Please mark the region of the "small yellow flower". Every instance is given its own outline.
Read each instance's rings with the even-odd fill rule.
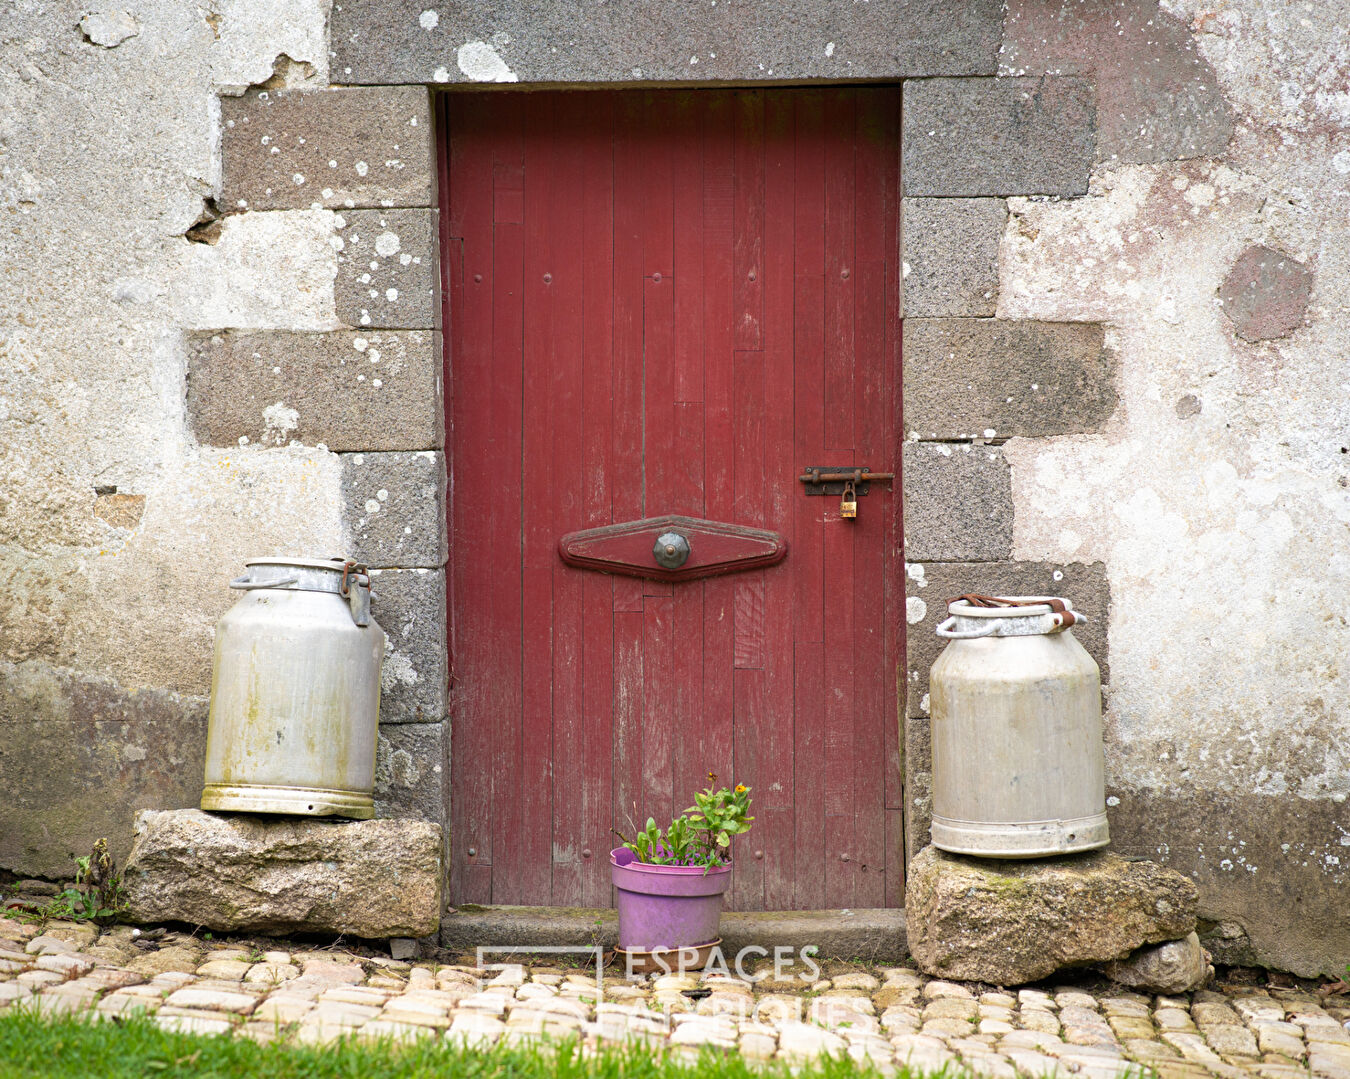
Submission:
[[[736,794],[743,793],[749,788],[742,784],[738,784],[735,788]]]

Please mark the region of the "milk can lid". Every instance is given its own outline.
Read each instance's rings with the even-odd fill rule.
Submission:
[[[1072,602],[1059,597],[1039,596],[989,596],[971,593],[947,601],[948,618],[936,627],[937,636],[951,639],[966,639],[991,636],[1020,636],[1057,633],[1074,625],[1086,622],[1086,616],[1073,610]],[[958,619],[973,620],[963,624]]]
[[[988,596],[976,594],[966,594],[947,601],[949,614],[975,618],[1002,618],[1025,617],[1053,613],[1071,612],[1075,616],[1068,624],[1086,621],[1086,616],[1074,611],[1072,601],[1060,597],[1040,596]]]

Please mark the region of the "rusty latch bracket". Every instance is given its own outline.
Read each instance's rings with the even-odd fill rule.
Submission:
[[[847,484],[852,483],[855,495],[862,496],[868,494],[870,481],[889,482],[895,478],[893,473],[874,472],[865,467],[807,466],[798,478],[805,488],[804,493],[809,496],[821,496],[826,495],[843,496]]]

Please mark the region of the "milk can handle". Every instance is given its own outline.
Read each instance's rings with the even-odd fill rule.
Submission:
[[[956,616],[951,616],[938,625],[935,631],[938,636],[950,639],[968,639],[988,636],[995,632],[997,626],[992,621],[977,629],[969,631],[955,631],[950,628],[956,621]]]
[[[229,587],[233,589],[247,590],[278,587],[297,583],[298,578],[294,576],[265,581],[252,581],[248,574],[230,581]]]

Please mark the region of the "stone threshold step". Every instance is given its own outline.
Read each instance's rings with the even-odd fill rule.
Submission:
[[[774,947],[792,947],[795,955],[808,945],[816,946],[820,958],[860,960],[866,962],[900,962],[908,956],[904,909],[865,908],[828,910],[752,912],[723,912],[721,919],[722,951],[729,958],[748,946],[758,945],[772,957]],[[442,947],[468,953],[479,947],[499,947],[614,946],[617,939],[617,916],[615,910],[565,907],[497,906],[466,905],[444,915],[440,933]]]

